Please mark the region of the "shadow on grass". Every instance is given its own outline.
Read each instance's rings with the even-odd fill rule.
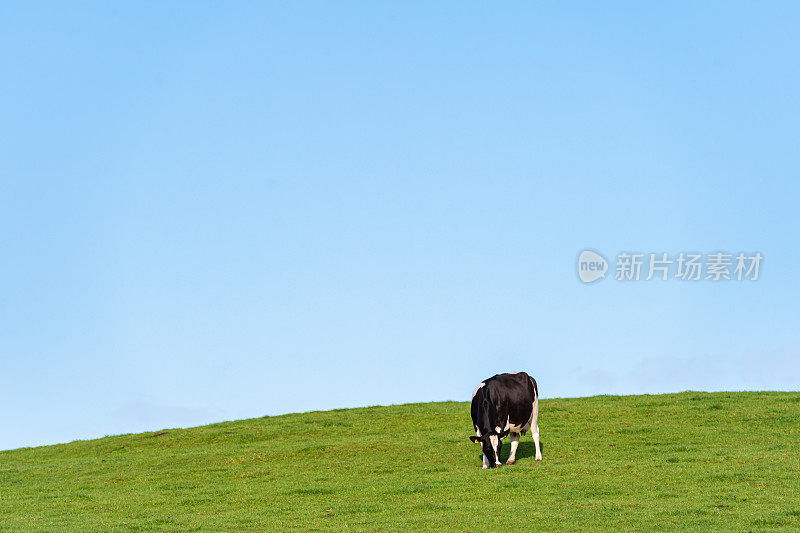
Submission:
[[[533,441],[522,436],[517,449],[516,458],[517,462],[523,459],[531,458],[535,457],[535,447]],[[503,449],[501,451],[501,460],[504,464],[506,462],[510,453],[510,445],[504,441]],[[545,451],[545,446],[540,438],[540,450],[544,456]]]

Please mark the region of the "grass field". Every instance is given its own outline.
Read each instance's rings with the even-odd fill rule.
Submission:
[[[201,427],[113,437],[45,447],[0,452],[0,530],[286,530],[535,530],[800,530],[800,393],[684,393],[679,394],[542,400],[540,420],[544,461],[535,463],[530,435],[522,438],[516,465],[483,471],[478,448],[467,439],[472,432],[467,403],[444,402],[307,413],[230,422]]]

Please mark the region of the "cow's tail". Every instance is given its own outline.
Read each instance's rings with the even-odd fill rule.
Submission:
[[[528,375],[530,381],[533,388],[533,393],[534,401],[538,400],[538,388],[536,380],[532,377],[533,376]]]

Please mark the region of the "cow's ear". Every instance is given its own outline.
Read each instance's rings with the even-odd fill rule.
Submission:
[[[475,436],[471,436],[469,437],[472,442],[477,444],[478,442],[479,444],[479,437]]]

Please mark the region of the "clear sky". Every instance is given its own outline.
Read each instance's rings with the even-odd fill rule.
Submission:
[[[314,3],[173,2],[77,3],[6,2],[0,10],[0,449],[313,409],[469,398],[477,382],[500,371],[526,370],[537,378],[543,397],[687,390],[796,389],[800,388],[800,199],[798,139],[800,79],[800,9],[796,3],[579,4],[567,11],[556,2],[548,6],[413,2]],[[757,282],[619,282],[609,278],[586,286],[576,276],[576,258],[587,247],[613,261],[618,252],[761,252],[764,259]]]

